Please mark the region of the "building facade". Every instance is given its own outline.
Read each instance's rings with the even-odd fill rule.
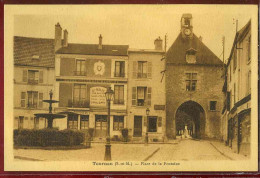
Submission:
[[[44,118],[35,118],[34,114],[37,113],[48,112],[48,105],[42,101],[48,98],[50,90],[53,90],[54,84],[54,62],[55,58],[54,45],[54,40],[50,39],[32,38],[15,36],[14,39],[14,129],[38,129],[45,128],[47,123]]]
[[[249,156],[250,154],[251,125],[251,21],[249,21],[241,30],[237,32],[234,41],[233,45],[228,61],[226,68],[226,79],[225,84],[223,87],[223,92],[225,93],[226,97],[222,114],[223,124],[224,140],[235,152],[243,154]]]
[[[187,129],[192,137],[197,138],[221,138],[221,111],[223,104],[223,100],[224,96],[221,90],[224,82],[223,76],[223,63],[202,41],[202,37],[198,37],[193,33],[192,14],[183,14],[181,21],[181,31],[177,38],[167,52],[166,57],[166,96],[167,94],[166,103],[166,133],[169,138],[176,138],[176,136],[182,134],[183,130]]]
[[[165,109],[165,78],[162,78],[162,72],[165,70],[164,61],[160,60],[164,57],[165,53],[162,49],[162,40],[159,38],[154,41],[155,49],[148,50],[136,49],[129,49],[128,56],[129,54],[129,71],[131,71],[128,75],[128,119],[127,126],[129,129],[129,134],[133,139],[135,141],[144,141],[146,135],[147,133],[149,142],[164,141],[165,137],[166,120]]]
[[[127,117],[127,97],[128,67],[128,45],[104,45],[102,42],[102,35],[99,36],[99,43],[95,44],[76,44],[68,43],[68,32],[64,31],[64,45],[56,52],[55,61],[55,91],[57,98],[59,101],[59,106],[55,110],[56,113],[62,113],[66,115],[66,118],[54,121],[59,127],[59,129],[71,129],[86,130],[90,128],[94,128],[94,136],[98,139],[102,139],[106,137],[107,133],[107,117],[108,111],[105,93],[108,87],[111,87],[115,91],[114,98],[111,104],[110,131],[111,138],[121,136],[121,129],[126,127]],[[56,39],[60,39],[61,31],[62,30],[60,26],[56,26]]]

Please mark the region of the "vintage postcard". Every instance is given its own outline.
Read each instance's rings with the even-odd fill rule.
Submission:
[[[258,7],[254,5],[5,5],[5,43],[5,141],[5,171],[258,171],[258,92],[257,88],[258,74]]]

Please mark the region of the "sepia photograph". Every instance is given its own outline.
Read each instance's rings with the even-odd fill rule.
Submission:
[[[63,5],[5,5],[5,170],[12,171],[162,171],[258,171],[258,127],[257,102],[258,92],[257,88],[258,74],[258,7],[253,5],[91,5],[73,6]]]

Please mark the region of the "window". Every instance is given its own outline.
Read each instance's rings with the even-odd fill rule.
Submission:
[[[21,107],[25,107],[26,103],[26,92],[21,92]]]
[[[86,75],[86,67],[85,60],[76,60],[76,68],[75,75],[81,76]]]
[[[23,116],[19,116],[18,125],[18,129],[23,129],[24,125],[24,117]]]
[[[84,84],[74,84],[73,100],[73,107],[77,107],[81,108],[82,107],[86,107],[86,85]]]
[[[137,87],[137,105],[140,106],[144,106],[145,104],[146,97],[147,87]]]
[[[124,104],[124,85],[115,85],[114,88],[115,93],[114,98],[114,104]]]
[[[249,36],[248,41],[248,53],[247,51],[248,55],[248,61],[252,60],[251,59],[251,36]]]
[[[80,118],[80,128],[81,130],[85,130],[89,128],[89,116],[87,115],[81,115]]]
[[[148,117],[148,132],[157,132],[157,117]]]
[[[36,117],[34,119],[34,129],[39,129],[39,119],[40,118]]]
[[[147,69],[148,65],[147,67],[147,61],[138,61],[138,73],[137,77],[140,78],[147,78]]]
[[[186,18],[185,17],[184,22],[185,26],[189,27],[190,25],[190,20]]]
[[[196,90],[197,78],[197,73],[186,73],[186,91],[194,91]]]
[[[38,92],[36,91],[29,91],[27,92],[28,102],[28,108],[37,108],[38,100]]]
[[[78,127],[78,115],[73,114],[69,114],[68,117],[68,129],[77,129]]]
[[[39,80],[39,71],[33,70],[28,70],[28,83],[31,84],[38,84]]]
[[[217,101],[210,101],[210,110],[212,111],[216,111],[216,107]]]
[[[123,61],[116,61],[115,64],[115,72],[114,76],[117,77],[124,77],[125,75],[125,62]]]
[[[191,48],[190,49],[186,51],[186,62],[188,63],[192,63],[192,64],[196,63],[196,53],[197,51],[195,49]]]
[[[114,116],[113,123],[113,130],[116,131],[120,130],[124,128],[124,116]]]

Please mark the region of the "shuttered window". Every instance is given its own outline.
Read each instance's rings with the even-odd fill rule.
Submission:
[[[143,106],[151,106],[151,98],[152,88],[150,87],[133,87],[132,90],[132,105]]]
[[[151,106],[151,98],[152,88],[150,87],[148,87],[147,98],[147,105],[150,106]]]
[[[25,107],[26,105],[26,92],[21,92],[21,107]]]

